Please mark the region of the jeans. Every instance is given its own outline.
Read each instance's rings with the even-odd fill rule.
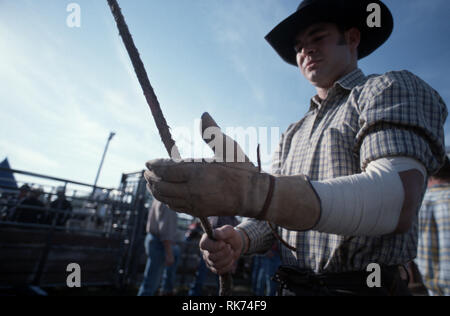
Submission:
[[[255,294],[258,296],[275,296],[278,285],[272,278],[275,274],[281,262],[281,259],[278,253],[276,253],[270,258],[265,256],[260,258],[260,267],[258,273],[256,285],[256,289]]]
[[[164,246],[161,240],[157,237],[151,234],[147,234],[145,241],[145,250],[148,258],[144,274],[144,278],[138,293],[138,296],[154,296],[159,287],[163,274],[165,267],[165,253]]]
[[[256,255],[253,257],[252,268],[252,274],[251,278],[252,284],[252,290],[256,295],[257,291],[258,283],[258,278],[259,272],[261,268],[261,264],[262,256],[260,255]]]
[[[188,295],[191,296],[202,296],[202,292],[203,284],[207,275],[208,271],[208,269],[202,257],[200,257],[200,261],[198,267],[195,278],[193,282],[190,287],[190,289]]]
[[[169,294],[173,293],[175,284],[176,282],[176,272],[178,265],[180,257],[180,249],[178,245],[174,245],[172,248],[173,250],[174,260],[174,264],[168,267],[165,267],[162,284],[162,289],[164,294]]]
[[[200,261],[197,269],[198,269],[196,273],[195,278],[191,284],[189,289],[188,296],[204,296],[203,291],[203,286],[209,272],[209,270],[203,258],[201,257],[200,256]],[[216,295],[218,296],[219,294],[219,290],[218,292],[220,285],[219,276],[217,275],[213,275],[215,276],[217,291]]]

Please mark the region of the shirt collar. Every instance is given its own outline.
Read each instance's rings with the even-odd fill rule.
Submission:
[[[353,88],[362,83],[366,80],[366,77],[362,71],[358,68],[355,69],[355,70],[337,80],[333,87],[334,88],[338,86],[350,92]],[[310,106],[310,110],[316,108],[320,108],[321,102],[318,96],[316,95],[311,99]]]
[[[362,83],[366,80],[366,77],[362,71],[358,68],[357,68],[345,76],[344,76],[335,83],[335,86],[338,85],[347,90],[351,90],[358,85]]]

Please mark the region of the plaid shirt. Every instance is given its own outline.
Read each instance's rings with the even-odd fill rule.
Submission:
[[[419,216],[419,236],[418,257],[416,261],[423,278],[424,283],[428,289],[431,295],[450,296],[450,183],[445,184],[434,186],[428,190],[425,196]]]
[[[439,94],[419,78],[407,71],[391,72],[381,75],[365,76],[360,69],[356,69],[336,82],[334,86],[329,90],[327,99],[321,102],[317,96],[312,99],[310,109],[303,119],[291,125],[282,136],[279,148],[275,153],[272,173],[280,175],[293,175],[304,174],[314,181],[318,181],[361,173],[371,161],[387,156],[403,156],[415,158],[426,167],[429,173],[435,172],[443,163],[445,154],[443,125],[447,116],[447,109]],[[403,264],[416,257],[417,249],[417,218],[410,231],[404,234],[368,237],[343,236],[312,231],[300,232],[279,228],[280,236],[291,245],[297,248],[296,253],[282,246],[282,263],[317,272],[341,272],[366,270],[367,264],[374,263],[389,265]],[[274,239],[268,224],[251,219],[240,226],[250,238],[249,253],[265,252],[271,245]]]

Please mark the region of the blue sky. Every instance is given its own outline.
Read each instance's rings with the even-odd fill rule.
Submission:
[[[99,182],[101,186],[116,187],[122,173],[141,170],[147,160],[167,156],[158,134],[105,0],[52,1],[0,0],[0,106],[2,117],[0,128],[0,159],[8,157],[13,168],[42,173],[88,183],[93,183],[109,131],[118,133],[111,142]],[[195,122],[207,110],[222,127],[275,127],[275,136],[284,131],[289,124],[300,119],[307,112],[309,100],[316,92],[295,68],[282,62],[263,38],[274,26],[295,10],[299,0],[118,0],[169,124],[176,132],[174,136],[185,158],[193,152],[198,156],[210,154],[200,143]],[[438,91],[446,103],[450,104],[450,81],[448,74],[450,63],[449,21],[450,5],[449,0],[385,0],[395,18],[395,30],[389,41],[373,54],[360,62],[360,68],[367,74],[406,69],[420,76]],[[81,10],[81,28],[69,28],[66,23],[68,3],[79,3]],[[267,153],[263,153],[265,166],[277,142],[276,138],[267,142]],[[254,148],[245,148],[251,157],[255,157]],[[450,139],[450,125],[446,123],[446,133]]]

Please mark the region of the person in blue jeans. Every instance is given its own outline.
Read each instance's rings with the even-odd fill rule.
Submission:
[[[144,274],[144,278],[137,296],[154,296],[160,285],[165,267],[173,266],[175,262],[174,248],[176,239],[177,227],[177,213],[172,210],[166,205],[160,202],[155,199],[150,209],[147,224],[147,235],[145,241],[145,248],[148,258]],[[172,278],[174,273],[172,271]]]
[[[449,258],[450,252],[450,159],[446,157],[444,165],[437,173],[429,177],[428,182],[428,188],[426,193],[418,216],[419,220],[419,233],[418,252],[416,262],[419,271],[423,282],[430,296],[450,296],[450,262]]]

